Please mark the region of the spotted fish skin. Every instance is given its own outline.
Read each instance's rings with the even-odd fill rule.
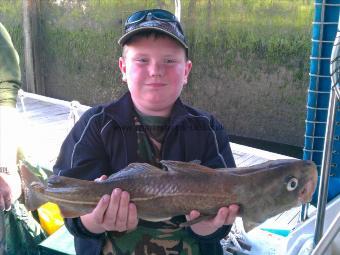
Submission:
[[[215,215],[219,208],[233,204],[240,205],[240,215],[249,227],[260,223],[281,212],[310,201],[317,182],[317,173],[315,164],[311,161],[284,159],[286,160],[275,160],[245,168],[230,168],[212,169],[193,162],[161,161],[163,169],[144,163],[133,163],[120,171],[110,176],[107,180],[100,182],[82,180],[60,176],[50,176],[45,183],[34,178],[25,165],[21,165],[21,173],[24,185],[24,191],[25,203],[29,210],[33,210],[48,201],[58,204],[64,217],[69,218],[78,217],[91,212],[104,194],[110,194],[114,188],[120,188],[129,192],[131,200],[136,205],[139,218],[151,221],[161,221],[179,215],[187,214],[192,210],[198,210],[203,215]]]

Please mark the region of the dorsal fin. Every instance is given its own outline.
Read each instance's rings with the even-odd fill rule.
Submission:
[[[62,176],[55,175],[51,175],[46,181],[47,182],[47,186],[48,188],[52,188],[65,187],[65,186],[69,188],[73,187],[77,187],[80,185],[87,185],[92,181],[78,179]]]
[[[192,163],[200,165],[201,164],[201,160],[196,159],[188,162],[191,163]]]
[[[118,172],[111,175],[109,177],[105,182],[110,181],[117,178],[122,178],[134,176],[139,177],[148,175],[162,175],[167,173],[161,169],[146,163],[132,163],[127,166],[127,167],[123,169]]]
[[[74,218],[79,217],[85,214],[87,213],[83,213],[76,209],[72,210],[72,209],[61,206],[58,206],[60,211],[60,212],[64,218]]]
[[[198,164],[191,162],[172,161],[168,160],[163,160],[159,162],[165,167],[167,171],[172,172],[188,174],[209,174],[216,173],[216,169],[214,169]]]

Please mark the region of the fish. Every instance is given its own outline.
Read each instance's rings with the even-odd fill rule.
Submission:
[[[139,218],[148,221],[162,221],[178,215],[187,215],[193,210],[198,210],[203,217],[182,224],[181,227],[188,226],[207,218],[215,216],[219,208],[233,204],[239,205],[239,215],[243,221],[245,230],[248,231],[262,223],[267,219],[291,208],[311,201],[317,182],[317,174],[316,165],[311,161],[292,159],[282,159],[269,161],[248,167],[236,168],[223,168],[213,169],[194,162],[186,162],[165,160],[161,161],[162,169],[146,163],[131,163],[125,168],[113,174],[103,181],[90,181],[55,175],[51,175],[46,181],[42,181],[32,174],[24,164],[20,166],[23,185],[24,202],[28,210],[34,210],[46,202],[52,202],[58,205],[64,218],[74,218],[90,213],[95,207],[104,194],[110,194],[117,187],[130,193],[130,201],[136,205]]]

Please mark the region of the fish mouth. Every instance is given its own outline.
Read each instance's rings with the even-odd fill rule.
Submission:
[[[302,203],[307,203],[311,201],[315,190],[317,185],[317,182],[318,178],[316,169],[313,169],[312,174],[310,178],[299,192],[299,201]]]

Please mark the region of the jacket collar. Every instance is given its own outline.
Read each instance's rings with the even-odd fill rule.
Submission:
[[[118,123],[118,125],[123,126],[130,126],[134,125],[133,120],[133,119],[135,112],[133,104],[130,93],[126,92],[118,101],[115,101],[109,104],[105,107],[104,112]]]
[[[173,126],[180,123],[182,120],[186,118],[190,115],[188,111],[186,106],[183,103],[179,97],[175,102],[170,117],[170,126]]]
[[[134,125],[133,120],[135,113],[134,106],[132,101],[130,92],[126,92],[118,101],[108,104],[104,111],[112,118],[121,126],[130,126]],[[189,113],[179,97],[175,102],[170,117],[170,125],[176,125],[185,118],[189,116]]]

